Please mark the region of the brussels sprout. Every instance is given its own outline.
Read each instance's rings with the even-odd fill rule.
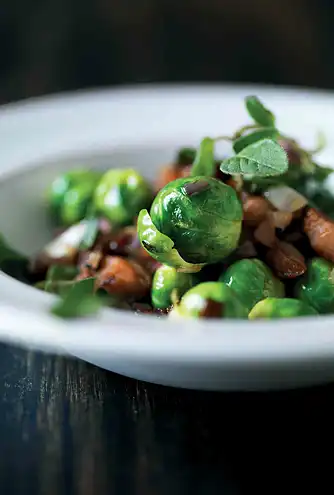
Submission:
[[[169,315],[172,317],[191,317],[189,318],[204,317],[247,318],[248,311],[239,300],[232,290],[224,284],[220,282],[204,282],[194,287],[184,294],[179,305],[174,308]]]
[[[284,297],[284,286],[282,282],[276,278],[268,267],[260,259],[244,259],[233,263],[219,279],[233,289],[233,290],[249,311],[253,308],[256,303],[265,298],[270,297]]]
[[[249,313],[249,319],[256,319],[263,318],[267,319],[288,318],[311,315],[318,315],[317,311],[306,303],[300,300],[291,298],[275,298],[269,297],[257,303]]]
[[[90,204],[94,190],[101,176],[100,172],[91,170],[75,169],[59,176],[52,182],[50,187],[47,192],[47,200],[54,218],[59,222],[65,225],[71,225],[80,221],[86,215],[87,209]]]
[[[120,225],[124,225],[131,224],[133,220],[138,214],[141,209],[146,208],[150,205],[152,198],[152,192],[150,186],[144,178],[136,171],[132,169],[112,169],[105,173],[97,186],[94,196],[94,203],[96,210],[106,216],[113,224]]]
[[[334,312],[334,264],[322,258],[314,258],[309,263],[307,272],[298,285],[296,289],[296,296],[316,309],[320,313],[329,313]]]
[[[138,220],[138,230],[139,238],[143,246],[152,257],[165,264],[187,271],[198,271],[205,264],[212,264],[223,259],[236,249],[241,232],[242,216],[242,206],[234,189],[211,177],[198,176],[178,179],[165,186],[157,195],[151,207],[150,214],[145,210],[140,213]],[[192,270],[191,265],[196,265]]]
[[[157,269],[154,275],[152,283],[152,291],[151,295],[152,299],[152,303],[155,308],[162,309],[168,308],[172,303],[172,294],[175,293],[176,298],[181,298],[183,294],[197,283],[196,277],[192,274],[179,272],[173,267],[163,265]]]

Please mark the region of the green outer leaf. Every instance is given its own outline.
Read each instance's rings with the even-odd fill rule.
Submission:
[[[288,170],[288,159],[285,150],[277,143],[270,139],[263,139],[248,146],[239,153],[236,156],[223,161],[220,167],[220,170],[225,173],[230,174],[251,175],[259,177],[263,177],[280,175],[284,173]]]
[[[274,139],[278,137],[278,130],[273,127],[262,129],[257,130],[247,135],[241,137],[237,139],[233,142],[233,148],[236,154],[240,152],[246,147],[256,142],[266,138]]]
[[[198,150],[191,170],[191,176],[213,176],[215,171],[214,146],[215,142],[212,138],[206,137],[201,142]]]
[[[139,213],[137,227],[139,239],[143,247],[153,258],[162,263],[176,268],[179,272],[192,273],[199,272],[204,265],[205,264],[195,264],[189,263],[182,259],[177,250],[173,248],[174,242],[167,236],[162,233],[155,227],[147,210],[144,209]]]
[[[80,244],[80,250],[87,250],[91,248],[94,244],[99,231],[99,220],[96,218],[88,218],[85,220],[86,224],[86,229],[82,240]]]
[[[95,313],[100,309],[103,304],[102,299],[94,293],[95,285],[95,278],[86,278],[88,279],[81,280],[75,283],[69,292],[64,295],[61,301],[59,301],[52,307],[51,312],[57,316],[64,318],[71,318],[87,316]]]
[[[246,107],[249,114],[253,119],[257,123],[265,127],[271,127],[275,125],[275,116],[265,107],[257,96],[248,96],[245,100]]]

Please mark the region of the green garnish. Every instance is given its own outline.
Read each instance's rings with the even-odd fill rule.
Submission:
[[[225,173],[233,175],[233,174],[248,175],[260,177],[264,177],[280,175],[284,173],[288,170],[288,160],[286,152],[284,150],[279,144],[272,140],[268,139],[263,139],[248,146],[235,156],[223,161],[220,167],[220,170]]]
[[[95,279],[94,277],[81,280],[76,282],[72,287],[52,308],[52,313],[57,316],[64,318],[75,318],[87,316],[97,313],[103,304],[103,300],[95,292]]]
[[[215,140],[206,136],[201,142],[198,150],[196,154],[194,162],[192,166],[191,173],[192,176],[210,176],[214,175],[215,167],[214,149]]]
[[[256,130],[247,135],[242,136],[233,141],[233,148],[235,153],[239,153],[246,147],[259,141],[267,138],[274,140],[278,137],[278,130],[272,127],[268,127],[268,128]]]
[[[248,96],[245,100],[246,107],[249,114],[253,119],[256,123],[264,127],[271,127],[275,126],[275,118],[272,112],[265,107],[257,96]]]

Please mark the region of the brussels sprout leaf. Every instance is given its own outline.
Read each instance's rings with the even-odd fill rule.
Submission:
[[[76,282],[72,287],[53,307],[51,311],[57,316],[64,318],[71,318],[87,316],[96,313],[103,306],[103,300],[95,292],[95,278],[88,278]]]
[[[221,171],[230,175],[237,174],[264,177],[279,175],[285,173],[288,169],[288,160],[286,152],[284,150],[279,144],[272,140],[268,139],[263,139],[250,145],[245,148],[235,156],[223,161],[220,167]]]
[[[215,142],[212,138],[206,137],[201,142],[194,161],[191,171],[191,176],[213,176],[215,171],[215,167],[214,148]]]
[[[258,141],[266,138],[275,139],[278,137],[278,130],[273,127],[267,127],[269,128],[260,129],[253,132],[247,135],[242,136],[237,139],[233,142],[233,148],[236,154],[240,152],[246,147]]]
[[[194,264],[184,261],[174,246],[174,242],[169,237],[158,231],[158,230],[153,223],[147,210],[141,210],[138,219],[137,228],[140,241],[145,250],[156,260],[164,264],[175,267],[180,272],[192,273],[199,272],[204,265],[205,264]]]
[[[271,111],[270,111],[265,107],[257,96],[248,96],[245,100],[246,107],[249,114],[253,119],[256,123],[264,127],[273,127],[275,124],[275,118]]]

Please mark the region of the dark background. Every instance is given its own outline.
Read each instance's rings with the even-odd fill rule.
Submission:
[[[263,0],[7,0],[0,0],[0,102],[66,90],[134,83],[170,81],[244,81],[332,88],[334,84],[334,66],[332,62],[332,52],[334,44],[333,24],[334,4],[331,0],[283,0],[277,1]]]

